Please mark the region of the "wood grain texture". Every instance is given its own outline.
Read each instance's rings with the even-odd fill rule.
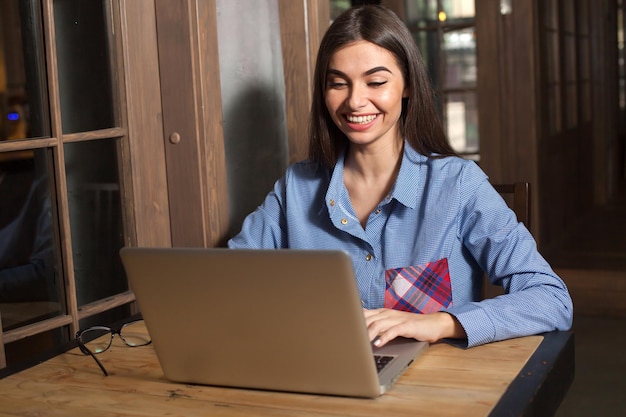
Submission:
[[[105,378],[93,360],[74,349],[32,368],[0,380],[0,415],[13,416],[37,415],[44,411],[49,416],[83,415],[86,409],[90,416],[157,416],[174,415],[197,416],[241,416],[250,415],[306,417],[311,416],[379,416],[383,415],[404,416],[487,416],[541,342],[542,336],[533,336],[489,344],[465,350],[442,343],[434,345],[407,370],[388,393],[376,399],[360,399],[178,384],[165,380],[152,346],[129,348],[116,339],[110,350],[98,356],[111,375]]]
[[[131,235],[136,235],[136,242],[129,243],[144,246],[170,246],[171,242],[165,161],[165,153],[163,139],[163,130],[156,32],[155,6],[153,0],[144,1],[120,1],[122,35],[124,44],[123,57],[126,85],[126,96],[128,108],[128,142],[130,166],[130,173],[124,176],[127,180],[132,182],[132,206],[128,211],[133,217],[135,229]]]

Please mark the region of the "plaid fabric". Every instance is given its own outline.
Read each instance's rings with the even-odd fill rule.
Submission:
[[[419,313],[433,313],[452,305],[452,293],[447,258],[421,265],[387,270],[385,274],[386,284],[384,307],[388,308]]]

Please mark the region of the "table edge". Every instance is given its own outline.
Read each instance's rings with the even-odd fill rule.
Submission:
[[[543,340],[502,396],[489,415],[489,417],[525,417],[554,415],[573,382],[575,373],[575,339],[573,331],[554,331],[542,334]]]

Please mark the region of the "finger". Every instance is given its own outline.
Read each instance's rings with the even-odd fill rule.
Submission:
[[[366,317],[366,325],[370,341],[373,341],[375,337],[377,337],[383,330],[383,324],[378,316],[379,315],[372,316]]]
[[[377,335],[372,341],[373,345],[378,348],[382,347],[392,340],[396,338],[398,336],[396,332],[395,332],[392,327],[391,329]]]

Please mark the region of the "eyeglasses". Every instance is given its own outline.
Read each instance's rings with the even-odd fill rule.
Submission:
[[[82,353],[89,355],[95,360],[105,376],[108,376],[108,373],[102,364],[95,355],[103,352],[109,349],[115,334],[117,334],[126,346],[133,347],[145,346],[151,343],[151,339],[147,334],[142,320],[136,320],[123,325],[118,329],[102,326],[94,326],[77,332],[76,339],[78,346]]]

